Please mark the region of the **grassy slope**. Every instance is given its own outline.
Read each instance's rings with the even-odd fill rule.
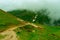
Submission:
[[[0,10],[0,32],[4,30],[10,28],[8,26],[12,25],[16,25],[20,23],[15,19],[17,18],[15,18],[11,15],[10,15],[6,12],[5,12],[2,10]]]
[[[34,18],[36,14],[35,13],[35,12],[27,10],[15,10],[7,12],[13,15],[26,21],[32,22],[32,21]]]
[[[19,28],[15,30],[19,38],[19,40],[60,40],[60,31],[59,33],[60,29],[60,28],[52,27],[53,26],[48,26],[44,25],[43,27],[45,28],[41,29],[37,28],[32,28],[32,26],[27,26],[29,27],[28,29],[26,25],[25,27],[27,28]],[[32,32],[32,30],[35,30],[35,32]]]
[[[29,32],[27,31],[27,29],[24,29],[24,28],[22,29],[22,28],[18,28],[17,32],[16,32],[19,37],[19,40],[60,40],[60,28],[56,27],[56,26],[46,26],[46,25],[43,25],[43,27],[44,29],[33,28],[33,29],[32,28],[30,30],[35,30],[35,32],[32,32],[31,31]],[[28,17],[26,13],[22,13],[22,15],[20,14],[20,12],[19,13],[19,15],[16,12],[15,13],[13,12],[12,14],[20,18],[22,18],[22,19],[27,20],[28,19],[28,22],[30,18],[28,19]],[[23,17],[20,17],[20,15]],[[31,18],[32,20],[33,18]],[[25,16],[26,15],[26,17]],[[24,15],[23,14],[24,14]],[[30,14],[29,14],[30,15]],[[31,16],[30,16],[31,17]],[[30,26],[29,26],[30,27]]]

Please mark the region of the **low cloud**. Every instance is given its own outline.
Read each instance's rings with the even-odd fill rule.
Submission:
[[[60,18],[60,0],[0,0],[0,9],[2,9],[6,11],[7,11],[15,9],[24,9],[37,10],[41,8],[47,8],[51,13],[50,12],[50,17],[55,18],[53,19],[57,19]]]

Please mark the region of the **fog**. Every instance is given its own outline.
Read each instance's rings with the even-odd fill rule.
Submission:
[[[38,10],[43,8],[47,8],[50,12],[50,15],[49,15],[52,19],[56,19],[60,18],[60,0],[0,0],[0,9],[2,9],[6,11],[17,9],[25,9],[34,10]]]

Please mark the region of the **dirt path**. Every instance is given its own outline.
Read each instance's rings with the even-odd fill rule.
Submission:
[[[20,27],[22,27],[26,25],[30,25],[35,27],[38,28],[39,27],[40,28],[44,28],[39,25],[33,24],[35,23],[25,22],[25,21],[18,18],[17,19],[17,20],[23,23],[24,24],[22,24],[15,26],[9,26],[12,27],[2,32],[0,32],[0,34],[5,32],[9,30],[10,31],[11,31]]]
[[[28,25],[35,26],[33,27],[40,28],[44,28],[42,26],[34,24],[35,23],[26,22],[26,24],[24,20],[18,19],[17,20],[22,22],[23,23],[25,24],[22,24],[15,26],[13,26],[15,27],[11,26],[12,28],[7,29],[6,31],[2,32],[3,33],[7,31],[9,31],[7,30],[11,31],[20,27],[22,27]]]
[[[26,25],[33,25],[31,26],[42,28],[42,27],[35,24],[29,22],[25,22],[25,21],[18,18],[17,19],[17,20],[23,23],[25,23],[21,25],[21,24],[17,26],[12,27],[14,26],[10,26],[13,28],[10,28],[5,31],[1,33],[0,34],[4,35],[8,35],[6,37],[1,40],[18,40],[17,36],[15,32],[13,30],[19,27],[22,27]]]
[[[18,40],[16,33],[13,31],[7,31],[3,33],[0,34],[3,35],[8,35],[4,38],[0,40]]]
[[[27,22],[26,23],[27,25],[31,25],[35,27],[38,27],[43,28],[39,25],[37,25],[33,23]],[[25,22],[24,20],[17,18],[18,21]]]

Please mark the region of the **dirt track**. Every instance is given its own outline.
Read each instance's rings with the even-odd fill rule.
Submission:
[[[19,27],[22,27],[26,25],[33,25],[31,26],[42,28],[42,27],[32,23],[26,22],[28,23],[23,24],[24,25],[19,25],[11,28],[1,33],[0,34],[4,35],[8,35],[4,38],[0,40],[18,40],[17,36],[15,32],[13,30]],[[24,23],[24,21],[18,18],[17,19],[17,20],[23,22]]]
[[[0,40],[18,40],[16,33],[13,31],[7,31],[1,34],[2,35],[7,35],[5,38],[1,39]]]

